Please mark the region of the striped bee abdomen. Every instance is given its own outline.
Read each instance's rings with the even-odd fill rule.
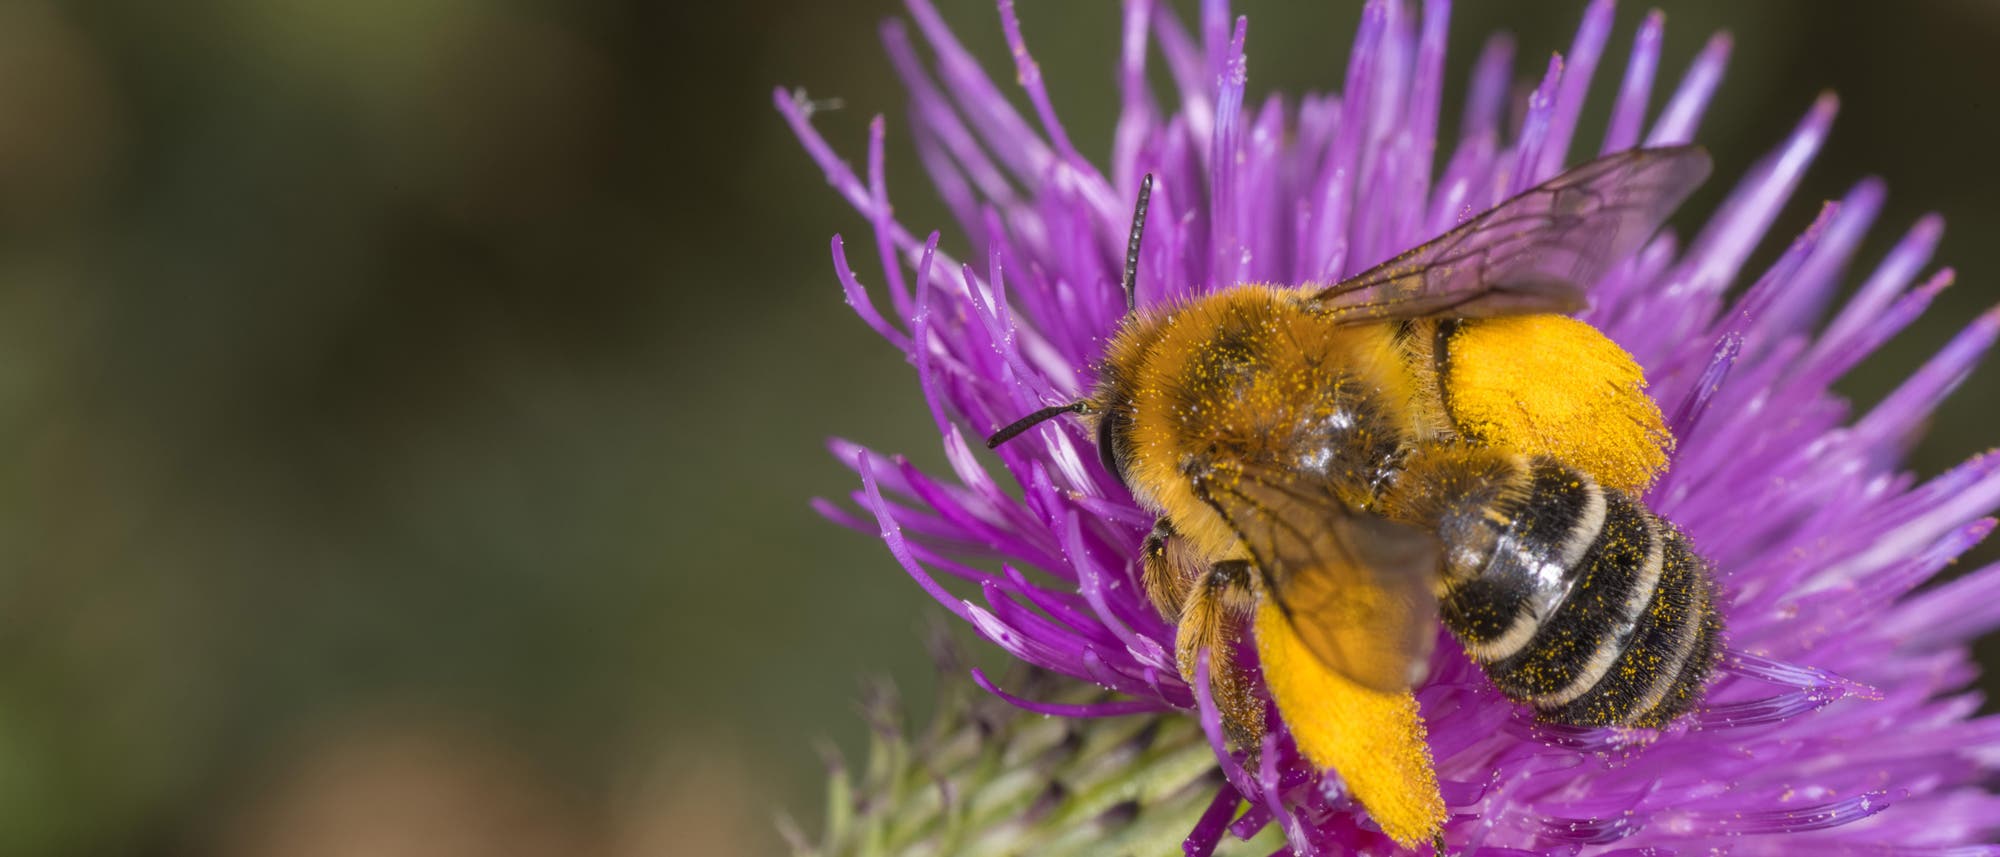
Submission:
[[[1711,666],[1719,628],[1708,569],[1677,529],[1622,492],[1600,486],[1580,472],[1553,459],[1471,453],[1452,465],[1422,468],[1430,478],[1442,477],[1456,485],[1431,494],[1440,501],[1431,507],[1446,548],[1442,618],[1499,689],[1512,698],[1533,705],[1543,720],[1578,725],[1660,726],[1692,707]]]

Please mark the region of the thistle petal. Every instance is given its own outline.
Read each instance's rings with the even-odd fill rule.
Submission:
[[[1508,122],[1515,47],[1504,35],[1485,42],[1461,108],[1442,103],[1450,3],[1366,3],[1340,91],[1248,100],[1249,27],[1223,0],[1203,0],[1192,30],[1158,0],[1126,2],[1115,74],[1120,110],[1109,164],[1090,162],[1066,135],[1011,0],[999,0],[1003,37],[1031,116],[1020,113],[926,0],[908,0],[914,28],[885,23],[882,41],[907,88],[917,153],[960,230],[924,240],[892,214],[882,120],[872,124],[859,173],[813,129],[810,105],[780,89],[773,100],[812,158],[870,229],[882,272],[855,271],[836,237],[834,278],[860,318],[912,361],[955,479],[934,479],[904,461],[841,442],[833,449],[862,479],[851,506],[814,502],[833,521],[878,534],[919,587],[1001,649],[1041,671],[1030,685],[971,676],[985,696],[947,712],[938,734],[963,734],[963,711],[997,704],[985,737],[897,747],[885,771],[855,786],[868,800],[838,798],[821,853],[1072,853],[1135,852],[1336,854],[1394,847],[1353,792],[1371,787],[1325,770],[1326,729],[1300,734],[1273,712],[1261,744],[1230,747],[1206,678],[1206,654],[1190,684],[1173,664],[1174,629],[1145,600],[1136,554],[1150,517],[1099,463],[1079,425],[1054,419],[982,462],[965,440],[1086,389],[1124,304],[1118,290],[1130,199],[1142,174],[1156,177],[1135,294],[1145,306],[1247,282],[1326,283],[1393,254],[1562,169],[1613,28],[1611,0],[1591,2],[1568,52],[1539,67],[1523,113]],[[1834,300],[1885,200],[1885,183],[1863,178],[1751,282],[1743,266],[1769,234],[1827,137],[1838,102],[1828,94],[1745,176],[1691,242],[1663,233],[1593,286],[1588,321],[1638,360],[1677,442],[1667,470],[1645,495],[1715,566],[1729,646],[1697,714],[1662,731],[1549,727],[1501,696],[1455,646],[1441,646],[1416,693],[1451,849],[1476,854],[1983,854],[2000,827],[2000,799],[1982,788],[2000,772],[2000,717],[1978,717],[1969,641],[2000,626],[2000,564],[1930,586],[1953,560],[1991,531],[2000,500],[2000,456],[1986,455],[1926,480],[1906,471],[1901,457],[1931,414],[2000,337],[2000,309],[1980,316],[1879,404],[1856,418],[1830,386],[1925,311],[1953,273],[1929,269],[1943,222],[1920,218],[1841,304]],[[1693,141],[1735,45],[1726,33],[1708,40],[1648,125],[1666,21],[1655,11],[1641,21],[1615,95],[1602,150]],[[1103,755],[1100,740],[1122,728],[1149,732],[1155,751]],[[1174,85],[1156,93],[1146,63],[1156,48]],[[1263,689],[1258,652],[1246,646],[1235,661]],[[1460,109],[1460,135],[1441,140],[1438,116]]]

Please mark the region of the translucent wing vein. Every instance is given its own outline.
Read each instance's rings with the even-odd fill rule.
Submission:
[[[1327,667],[1364,686],[1390,692],[1405,690],[1420,679],[1436,637],[1436,604],[1433,586],[1439,567],[1437,543],[1430,534],[1351,509],[1337,498],[1317,473],[1228,465],[1209,471],[1194,480],[1204,499],[1224,517],[1242,540],[1266,596],[1274,598],[1308,649]]]
[[[1570,313],[1587,306],[1586,291],[1614,265],[1631,255],[1708,175],[1711,165],[1705,150],[1692,146],[1628,150],[1577,167],[1476,216],[1440,237],[1312,296],[1310,302],[1346,322],[1442,316],[1471,318],[1534,313]]]

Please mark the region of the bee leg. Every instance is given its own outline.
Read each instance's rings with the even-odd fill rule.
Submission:
[[[1171,621],[1181,615],[1190,588],[1194,581],[1196,567],[1190,562],[1169,519],[1164,515],[1157,518],[1154,527],[1142,545],[1142,583],[1148,599],[1162,617]]]
[[[1177,627],[1176,653],[1180,670],[1190,683],[1196,680],[1197,657],[1203,649],[1210,653],[1210,684],[1217,706],[1232,737],[1241,744],[1253,746],[1263,733],[1263,702],[1253,694],[1235,656],[1240,631],[1254,607],[1251,567],[1248,561],[1237,559],[1216,562],[1189,591]]]

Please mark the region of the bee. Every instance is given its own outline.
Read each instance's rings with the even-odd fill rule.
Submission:
[[[1176,656],[1191,686],[1205,662],[1214,699],[1232,733],[1253,747],[1265,724],[1263,701],[1238,665],[1236,642],[1250,628],[1271,697],[1307,757],[1345,773],[1358,798],[1379,816],[1405,792],[1437,789],[1423,749],[1422,770],[1367,795],[1351,769],[1377,764],[1378,750],[1340,755],[1351,728],[1313,725],[1386,699],[1397,712],[1382,717],[1423,733],[1408,692],[1423,681],[1441,622],[1497,689],[1547,723],[1658,728],[1694,707],[1713,664],[1720,628],[1710,567],[1675,526],[1639,499],[1672,442],[1632,358],[1591,327],[1566,316],[1587,306],[1586,287],[1639,248],[1711,170],[1705,151],[1686,146],[1626,150],[1574,168],[1389,261],[1332,286],[1233,285],[1174,305],[1139,312],[1133,294],[1151,176],[1141,184],[1124,265],[1128,313],[1111,340],[1092,395],[1033,413],[991,435],[991,448],[1065,412],[1093,421],[1101,462],[1158,520],[1140,548],[1142,584],[1154,607],[1176,627]],[[1423,808],[1392,833],[1407,841],[1437,835],[1443,803],[1418,795]]]

